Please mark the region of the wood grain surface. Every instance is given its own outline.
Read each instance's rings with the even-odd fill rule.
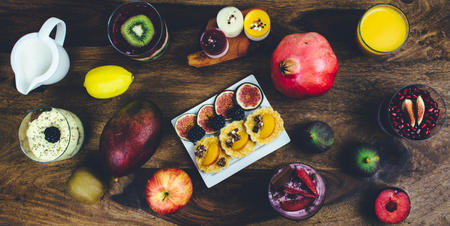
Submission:
[[[384,166],[372,178],[353,177],[344,167],[345,151],[356,142],[374,143],[390,138],[379,129],[375,117],[376,109],[381,100],[401,87],[413,83],[427,84],[437,90],[446,102],[450,104],[450,3],[446,0],[398,0],[386,1],[403,9],[410,22],[410,37],[399,51],[380,57],[365,56],[357,48],[354,40],[357,22],[366,9],[381,1],[369,0],[276,0],[261,1],[247,0],[228,1],[170,0],[148,1],[156,7],[166,22],[169,30],[170,44],[164,55],[155,61],[146,63],[135,61],[117,52],[108,41],[106,29],[110,14],[124,1],[76,0],[65,1],[43,0],[38,2],[23,0],[7,0],[0,3],[0,149],[0,223],[7,225],[266,225],[383,225],[374,214],[374,197],[383,188],[393,186],[406,190],[411,198],[411,213],[400,225],[450,225],[450,129],[447,121],[439,134],[430,140],[422,142],[399,141],[407,148],[408,160],[403,166]],[[250,74],[254,74],[274,109],[280,113],[285,122],[285,128],[293,141],[208,190],[169,121]],[[98,148],[100,135],[105,124],[121,107],[139,98],[146,98],[156,103],[164,114],[164,135],[160,146],[151,159],[137,172],[110,184],[108,191],[101,202],[92,206],[86,206],[74,200],[65,190],[65,183],[76,167],[84,165],[98,165]],[[332,89],[322,96],[300,101],[287,98],[275,89],[270,76],[270,58],[274,49],[285,35],[310,31],[320,32],[328,39],[339,61],[339,70]],[[200,50],[198,39],[208,20],[215,17],[219,9],[230,5],[243,9],[263,5],[271,17],[273,33],[273,44],[260,52],[212,66],[197,68],[187,65],[186,56]],[[39,89],[27,95],[20,94],[15,87],[14,74],[10,65],[10,53],[15,42],[26,34],[37,31],[50,16],[64,20],[67,26],[65,46],[71,61],[69,73],[62,81]],[[47,164],[33,162],[22,153],[17,136],[18,125],[28,111],[41,106],[51,106],[69,110],[78,115],[85,125],[86,139],[83,149],[71,159]],[[275,169],[288,162],[300,162],[313,166],[324,177],[327,189],[325,204],[315,216],[302,222],[291,221],[280,216],[271,208],[267,198],[268,182]],[[163,216],[153,212],[146,203],[143,191],[147,179],[159,168],[177,167],[185,170],[193,180],[194,192],[189,204],[176,214]],[[103,65],[119,65],[131,71],[135,78],[129,89],[123,94],[114,98],[99,100],[89,95],[83,85],[85,75],[90,69]],[[323,154],[311,154],[294,141],[302,125],[315,120],[324,121],[334,129],[335,142],[332,148]]]

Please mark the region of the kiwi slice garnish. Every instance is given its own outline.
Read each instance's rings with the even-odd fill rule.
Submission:
[[[155,32],[154,27],[151,21],[147,16],[143,15],[137,15],[128,19],[121,27],[121,33],[127,42],[131,45],[135,47],[142,47],[146,45],[150,42],[153,37]]]

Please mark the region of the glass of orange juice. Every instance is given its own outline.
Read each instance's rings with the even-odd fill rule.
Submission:
[[[380,4],[373,6],[367,10],[360,20],[357,29],[357,45],[362,52],[368,55],[384,55],[395,51],[402,47],[408,38],[409,34],[409,23],[407,18],[403,12],[398,8],[389,4]]]

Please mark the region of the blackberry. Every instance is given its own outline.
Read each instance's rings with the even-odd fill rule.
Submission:
[[[211,121],[211,126],[215,131],[219,130],[225,126],[225,117],[221,115],[217,115],[213,117]]]
[[[194,127],[189,130],[188,134],[188,138],[191,142],[195,142],[199,140],[204,136],[205,136],[205,130],[198,125],[195,125]]]
[[[60,138],[60,130],[56,127],[52,127],[54,126],[46,128],[44,132],[45,136],[45,140],[46,140],[51,143],[56,143]]]
[[[245,111],[240,107],[233,107],[235,108],[231,109],[230,115],[232,119],[236,121],[244,119],[245,115]]]

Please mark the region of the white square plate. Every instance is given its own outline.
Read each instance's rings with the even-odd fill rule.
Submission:
[[[285,130],[284,130],[277,139],[266,145],[259,145],[257,144],[253,152],[246,156],[240,159],[232,158],[230,162],[228,167],[217,173],[205,173],[200,170],[198,170],[207,187],[209,188],[217,184],[241,170],[251,164],[269,154],[285,145],[290,142],[290,138]],[[263,92],[261,87],[254,76],[255,75],[250,75],[245,78],[231,86],[225,90],[234,90],[241,84],[247,82],[252,83],[258,85],[263,93],[264,97],[260,107],[269,107],[271,106]],[[173,126],[175,127],[176,120],[181,116],[188,113],[192,113],[197,114],[200,107],[206,104],[214,104],[215,95],[202,103],[171,120]],[[180,138],[188,153],[195,164],[196,164],[194,151],[194,145],[192,142],[184,140]],[[246,117],[253,112],[254,111],[246,111]],[[211,135],[205,135],[208,136],[218,135],[217,134],[213,134]]]

